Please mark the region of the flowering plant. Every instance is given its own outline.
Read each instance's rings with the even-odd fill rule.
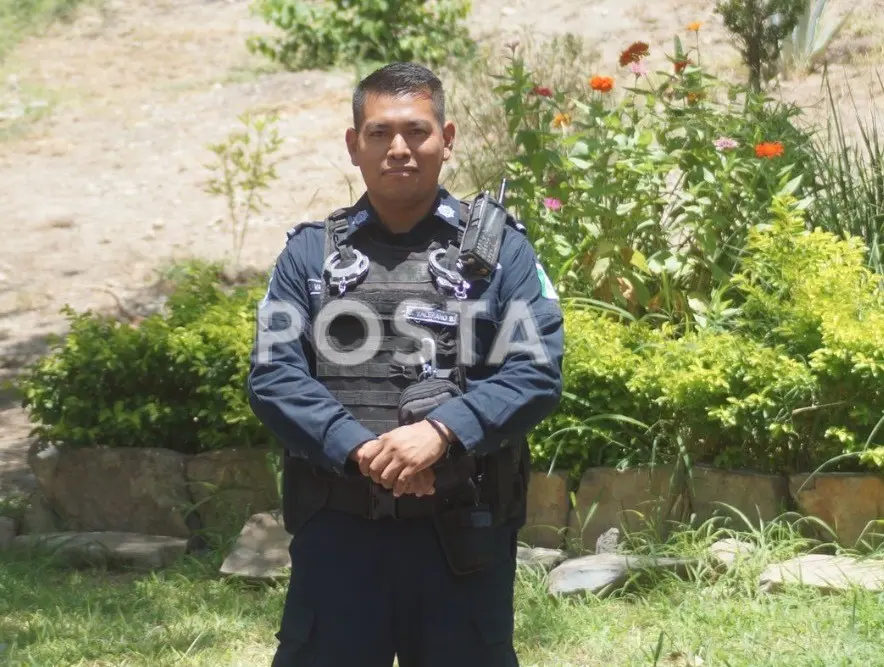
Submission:
[[[708,297],[734,273],[747,231],[764,219],[773,197],[779,193],[805,194],[799,164],[808,138],[790,124],[794,108],[774,105],[764,96],[717,80],[701,68],[698,48],[685,49],[677,38],[668,69],[651,73],[651,50],[646,42],[634,42],[618,58],[624,82],[609,73],[591,73],[583,93],[568,97],[536,80],[515,52],[498,89],[518,151],[507,167],[511,186],[509,201],[526,225],[540,257],[561,294],[605,301],[640,315],[655,311],[674,321],[698,321],[697,314],[708,312]],[[700,31],[700,24],[690,24],[688,31]]]

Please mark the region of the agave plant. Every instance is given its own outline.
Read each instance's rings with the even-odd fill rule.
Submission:
[[[829,0],[806,0],[804,7],[797,25],[783,43],[781,53],[785,65],[789,68],[800,68],[810,73],[815,68],[833,40],[839,33],[855,9],[849,9],[845,15],[835,22],[825,25],[823,18]]]

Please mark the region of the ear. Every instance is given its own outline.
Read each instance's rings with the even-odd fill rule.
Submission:
[[[453,150],[456,133],[456,129],[454,123],[448,120],[443,127],[443,160],[446,161],[450,159]]]
[[[357,150],[358,148],[358,134],[354,128],[350,128],[346,131],[345,140],[350,157],[352,166],[358,166]]]

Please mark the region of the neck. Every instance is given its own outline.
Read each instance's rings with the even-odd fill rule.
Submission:
[[[438,191],[434,191],[425,197],[405,203],[393,202],[376,197],[369,193],[368,197],[382,224],[391,232],[397,234],[409,232],[419,222],[429,214],[438,196]]]

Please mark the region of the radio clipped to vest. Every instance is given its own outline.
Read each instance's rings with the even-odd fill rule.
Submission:
[[[505,208],[506,179],[502,180],[497,200],[493,199],[488,191],[481,192],[471,204],[466,227],[457,257],[457,267],[461,273],[468,276],[485,277],[491,274],[496,268],[508,215]]]

